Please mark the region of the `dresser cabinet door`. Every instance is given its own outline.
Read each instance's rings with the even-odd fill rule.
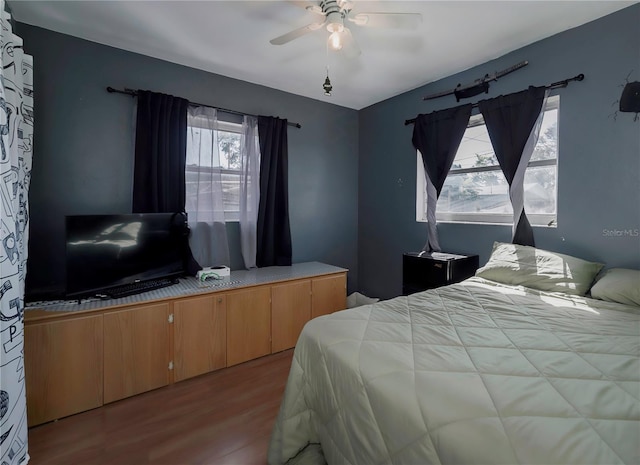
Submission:
[[[271,292],[270,286],[263,286],[247,290],[228,292],[227,297],[227,365],[230,366],[263,356],[271,353],[271,308],[270,304]]]
[[[174,381],[179,381],[226,367],[226,297],[223,293],[218,295],[207,296],[183,299],[174,303]]]
[[[312,279],[312,318],[342,310],[346,308],[346,274],[340,274]]]
[[[162,303],[104,314],[104,402],[108,403],[167,385],[169,381],[170,344],[169,303]]]
[[[37,323],[25,326],[24,347],[28,424],[32,426],[101,406],[103,401],[103,315],[97,315],[58,321]]]
[[[294,347],[303,327],[311,317],[311,280],[305,280],[296,282],[272,286],[271,290],[272,300],[271,326],[272,342],[272,353],[278,352],[284,350]]]

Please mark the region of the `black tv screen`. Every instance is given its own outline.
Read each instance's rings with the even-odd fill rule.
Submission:
[[[79,215],[66,217],[66,270],[67,278],[66,293],[67,297],[77,297],[93,295],[112,288],[133,283],[163,278],[176,278],[184,274],[184,247],[187,237],[184,233],[186,225],[186,219],[183,214],[163,213],[144,213],[138,214],[104,215]]]

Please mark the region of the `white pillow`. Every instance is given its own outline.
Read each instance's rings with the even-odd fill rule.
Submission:
[[[640,306],[640,270],[617,268],[608,269],[598,277],[596,282],[591,289],[591,296],[598,299],[630,305]]]
[[[571,256],[523,245],[495,242],[490,259],[485,266],[478,269],[475,275],[480,277],[505,284],[519,285],[544,291],[561,292],[568,294],[585,296],[599,271],[603,268],[603,264],[590,262]]]

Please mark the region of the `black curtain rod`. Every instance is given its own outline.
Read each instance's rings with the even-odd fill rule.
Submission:
[[[545,89],[552,90],[550,89],[562,88],[566,87],[571,81],[582,81],[584,78],[584,74],[579,74],[577,76],[553,83],[549,85],[545,86]],[[409,119],[405,120],[405,125],[409,125],[415,123],[416,118],[412,118],[414,119]],[[478,103],[472,104],[472,108],[478,108]]]
[[[190,101],[189,103],[196,106],[200,106],[212,108],[222,111],[226,113],[241,115],[245,116],[258,116],[233,110],[217,107],[210,105],[193,102]],[[116,93],[128,95],[135,97],[137,96],[137,91],[130,89],[126,88],[122,90],[115,89],[111,87],[107,87],[106,90],[110,93]],[[297,128],[301,128],[301,125],[299,123],[287,122],[288,125]]]

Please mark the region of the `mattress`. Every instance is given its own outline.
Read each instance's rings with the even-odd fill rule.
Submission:
[[[640,463],[640,308],[579,297],[503,285],[475,277],[461,283],[327,315],[308,322],[296,346],[289,378],[269,447],[268,460],[270,465],[283,464],[307,456],[320,463],[357,465],[394,464],[536,463],[541,464],[635,464]]]

